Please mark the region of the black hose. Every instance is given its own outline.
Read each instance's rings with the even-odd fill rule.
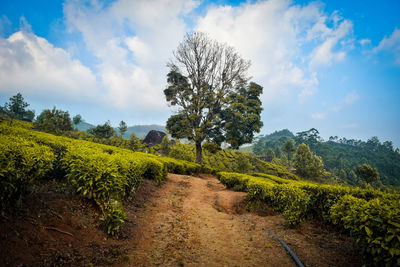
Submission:
[[[269,230],[268,229],[264,229],[266,232],[279,241],[282,246],[283,246],[293,259],[297,265],[297,266],[301,267],[305,267],[304,265],[293,251],[289,248],[287,244],[277,236]],[[242,215],[239,215],[240,217],[253,223],[255,223],[255,222],[248,218]]]

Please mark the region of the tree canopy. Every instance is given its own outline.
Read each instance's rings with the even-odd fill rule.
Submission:
[[[379,173],[377,169],[370,166],[371,165],[365,164],[361,164],[356,167],[356,171],[357,175],[361,177],[363,179],[368,183],[377,182],[379,179]]]
[[[21,93],[17,93],[16,95],[12,96],[2,109],[6,114],[12,118],[15,118],[21,120],[29,121],[33,121],[35,114],[36,113],[32,110],[26,110],[26,108],[30,105],[26,102],[25,102],[23,97]]]
[[[82,116],[79,114],[77,114],[77,115],[73,117],[72,121],[76,128],[78,125],[78,124],[82,122]]]
[[[311,151],[322,158],[326,170],[343,182],[353,185],[358,185],[362,178],[356,175],[355,170],[358,165],[363,164],[368,164],[379,171],[379,180],[385,185],[400,186],[400,152],[398,148],[394,148],[392,141],[386,141],[382,142],[376,137],[372,137],[366,141],[343,138],[345,137],[332,136],[325,142],[319,135],[317,129],[312,129],[302,132],[296,134],[296,138],[290,131],[286,130],[278,131],[271,134],[259,137],[253,148],[254,153],[264,158],[267,150],[271,147],[275,151],[279,146],[286,154],[284,140],[296,139],[297,145],[301,144],[299,138],[301,135],[301,141],[309,146]]]
[[[56,134],[61,134],[64,132],[73,130],[72,122],[69,115],[68,111],[57,110],[55,106],[52,110],[48,109],[43,110],[40,115],[36,118],[35,125],[36,129]]]
[[[116,133],[113,127],[112,128],[109,121],[108,121],[102,125],[98,125],[94,128],[89,129],[88,132],[89,133],[101,138],[109,138],[115,135],[116,135]]]
[[[296,169],[296,173],[301,176],[307,178],[319,178],[322,174],[324,170],[322,159],[311,152],[307,144],[301,143],[297,148],[296,153],[293,160],[294,161],[294,165]]]
[[[121,136],[121,137],[127,132],[128,128],[126,123],[122,120],[120,123],[118,128],[120,132]]]
[[[172,106],[178,107],[177,114],[171,116],[167,122],[167,129],[174,138],[187,138],[194,141],[196,145],[196,159],[197,163],[202,163],[202,141],[207,140],[219,144],[225,141],[235,148],[243,144],[252,142],[254,132],[259,132],[263,124],[260,120],[261,104],[259,97],[262,93],[262,87],[255,83],[248,83],[247,71],[251,63],[245,60],[230,46],[216,42],[203,33],[196,32],[186,36],[173,54],[173,58],[168,64],[170,70],[167,76],[168,85],[164,92],[167,102]]]

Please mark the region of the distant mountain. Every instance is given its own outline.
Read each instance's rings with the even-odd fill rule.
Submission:
[[[152,125],[136,125],[128,127],[128,128],[127,132],[122,136],[126,139],[129,139],[132,133],[133,133],[139,138],[144,138],[147,134],[149,132],[152,130],[162,131],[163,132],[168,133],[165,127],[160,125],[156,125],[154,124]],[[96,127],[96,126],[86,122],[82,122],[77,125],[77,126],[79,130],[82,130],[87,131],[88,129]],[[118,135],[119,135],[119,131],[118,128],[114,128]]]
[[[137,125],[128,127],[128,128],[127,132],[123,135],[124,138],[129,139],[131,134],[133,133],[139,138],[144,138],[151,130],[155,130],[163,132],[168,133],[165,127],[160,125],[156,125],[154,124],[152,125]],[[117,133],[119,133],[118,129],[116,129]]]
[[[86,131],[91,128],[94,128],[95,126],[89,123],[83,121],[81,122],[77,125],[78,129],[82,131],[82,130],[85,131]]]

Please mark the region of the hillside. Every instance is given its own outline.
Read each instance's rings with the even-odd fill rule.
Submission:
[[[217,150],[212,144],[204,147],[204,165],[192,163],[194,146],[177,143],[171,147],[167,157],[158,155],[155,148],[144,153],[118,147],[69,138],[36,131],[31,123],[6,120],[0,123],[1,211],[4,217],[0,218],[0,257],[10,264],[37,265],[100,265],[111,264],[143,266],[154,265],[230,265],[237,261],[258,266],[264,264],[292,266],[292,261],[265,228],[282,237],[296,252],[308,266],[342,266],[347,263],[361,266],[361,259],[380,267],[384,262],[393,265],[400,262],[399,239],[394,237],[400,233],[400,194],[376,189],[324,184],[302,180],[282,166],[264,162],[252,156],[230,150]],[[357,246],[350,248],[355,239]]]
[[[260,137],[253,145],[253,152],[258,155],[265,155],[266,151],[270,148],[274,150],[276,156],[283,151],[283,146],[287,140],[292,139],[296,145],[304,143],[310,147],[311,151],[322,158],[325,168],[340,180],[347,183],[355,185],[361,180],[355,176],[354,171],[357,165],[366,163],[379,170],[381,182],[385,185],[400,186],[400,153],[399,149],[394,149],[391,141],[386,141],[381,143],[377,137],[373,137],[365,141],[334,137],[330,137],[328,141],[323,140],[316,129],[311,130],[298,133],[295,135],[286,129],[281,131],[277,131],[271,134]]]

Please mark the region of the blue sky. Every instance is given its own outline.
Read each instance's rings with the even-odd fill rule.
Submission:
[[[69,111],[71,115],[81,114],[87,122],[99,124],[109,120],[116,126],[122,119],[129,124],[163,124],[174,110],[167,106],[162,92],[166,85],[166,62],[172,57],[172,53],[187,32],[204,31],[217,40],[233,46],[243,57],[253,62],[248,74],[258,83],[264,86],[262,119],[264,123],[262,134],[285,128],[296,132],[316,128],[325,139],[335,135],[365,140],[376,135],[382,141],[391,140],[400,148],[400,42],[400,1],[294,1],[280,0],[258,1],[187,1],[181,0],[139,1],[18,1],[0,1],[0,105],[20,91],[38,115],[45,108],[57,107]]]

